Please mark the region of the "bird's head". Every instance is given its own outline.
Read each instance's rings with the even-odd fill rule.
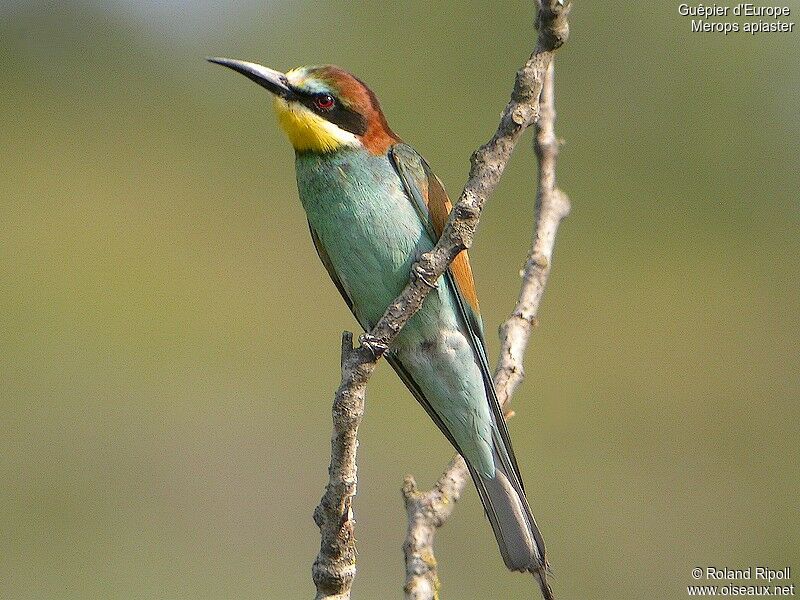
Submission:
[[[254,63],[224,58],[208,58],[210,62],[226,66],[244,75],[268,90],[274,95],[274,107],[280,124],[297,152],[329,153],[347,147],[364,148],[374,154],[382,154],[399,139],[390,129],[374,93],[360,80],[345,70],[331,65],[294,68],[285,74]]]

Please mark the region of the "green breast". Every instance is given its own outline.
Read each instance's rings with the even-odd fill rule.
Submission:
[[[352,301],[359,320],[373,326],[389,304],[402,290],[408,282],[410,267],[420,252],[428,251],[433,245],[411,203],[406,197],[400,180],[386,156],[374,156],[363,150],[346,150],[323,155],[307,153],[298,155],[296,163],[299,194],[311,226],[319,237],[342,284]]]

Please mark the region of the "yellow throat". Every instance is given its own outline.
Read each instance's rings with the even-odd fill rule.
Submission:
[[[361,143],[355,135],[340,128],[334,124],[326,120],[298,102],[289,102],[277,97],[274,100],[274,108],[280,125],[286,134],[296,151],[308,151],[322,153],[332,152],[344,146],[357,146]]]

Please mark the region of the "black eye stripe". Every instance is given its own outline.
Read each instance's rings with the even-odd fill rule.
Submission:
[[[345,106],[335,95],[331,95],[334,101],[332,108],[324,110],[320,109],[316,103],[319,94],[305,91],[294,86],[290,86],[296,97],[296,100],[323,118],[336,125],[342,129],[356,135],[363,135],[367,129],[367,123],[365,117],[359,113]]]

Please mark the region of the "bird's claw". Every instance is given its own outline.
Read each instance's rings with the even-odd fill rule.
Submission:
[[[389,350],[389,346],[378,338],[367,333],[363,333],[359,338],[359,343],[371,352],[375,359],[379,359],[385,352]]]
[[[433,289],[437,289],[438,285],[435,281],[432,281],[433,273],[428,269],[417,263],[415,263],[412,268],[412,273],[415,279],[421,280],[424,284]]]

